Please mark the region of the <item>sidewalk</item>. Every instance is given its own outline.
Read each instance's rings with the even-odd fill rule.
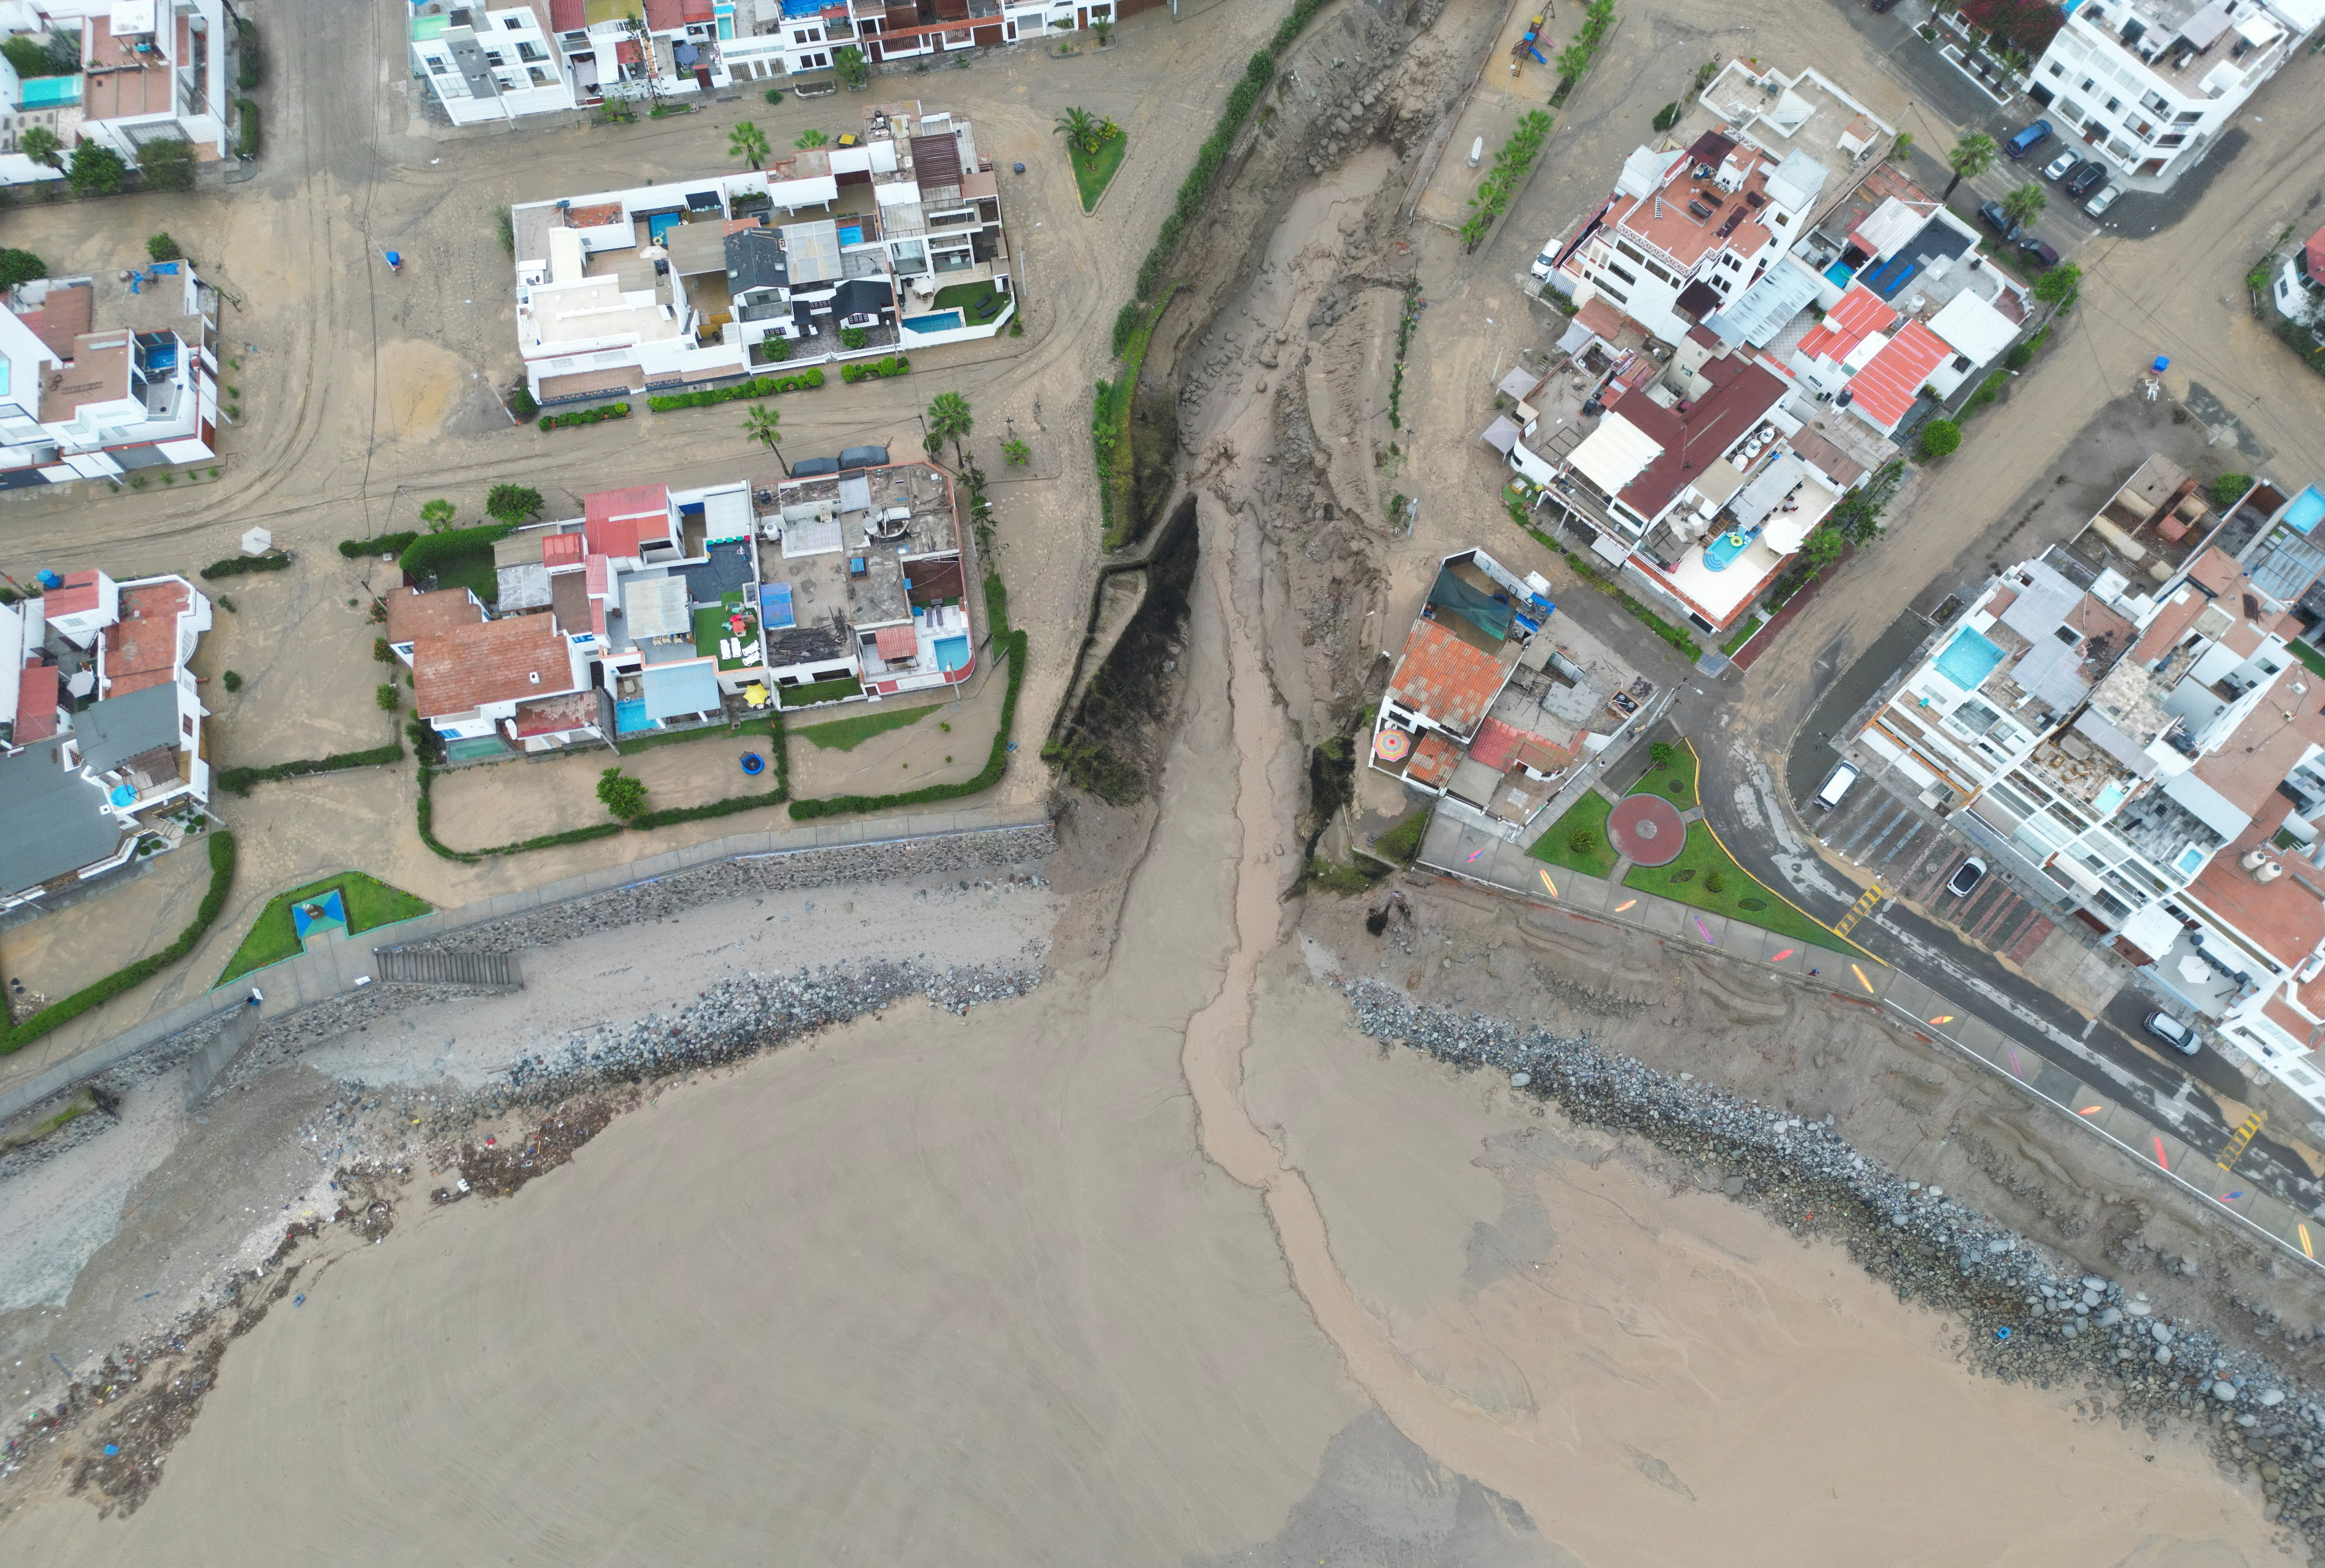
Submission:
[[[1761,964],[1848,1001],[1878,1010],[1924,1040],[1948,1045],[2010,1082],[2029,1096],[2297,1259],[2317,1265],[2316,1244],[2325,1224],[2313,1235],[2305,1213],[2238,1179],[2172,1135],[2160,1131],[2107,1095],[1932,991],[1920,982],[1875,959],[1848,957],[1594,876],[1545,865],[1510,844],[1440,816],[1433,818],[1417,862],[1418,868],[1596,920],[1625,925]]]
[[[260,1017],[271,1021],[375,979],[374,946],[420,943],[474,926],[725,861],[829,848],[849,847],[1036,826],[1049,820],[1044,806],[980,807],[767,830],[695,844],[457,908],[444,909],[359,936],[328,938],[301,955],[245,975],[170,1012],[157,1015],[113,1038],[76,1049],[51,1035],[0,1061],[0,1121],[166,1038],[240,1007],[253,986],[264,993]]]

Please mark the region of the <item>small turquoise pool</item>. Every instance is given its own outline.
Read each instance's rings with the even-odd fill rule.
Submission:
[[[1973,630],[1964,629],[1954,637],[1936,661],[1938,670],[1964,691],[1975,689],[2005,657],[1999,647]]]
[[[658,245],[662,244],[670,231],[683,225],[683,215],[676,213],[663,213],[649,216],[648,220],[650,242]]]
[[[2288,525],[2305,536],[2311,533],[2320,521],[2325,519],[2325,493],[2311,485],[2302,491],[2287,510],[2284,520]]]
[[[965,634],[938,639],[934,643],[934,650],[940,669],[948,672],[966,666],[970,662],[969,641]]]
[[[1823,276],[1837,286],[1847,288],[1854,275],[1845,263],[1837,261],[1825,270]]]
[[[860,225],[839,226],[837,231],[839,241],[844,244],[851,245],[864,243],[864,230]]]
[[[82,95],[81,78],[78,76],[57,76],[25,78],[21,85],[20,105],[25,111],[79,104]]]
[[[1706,545],[1703,555],[1703,563],[1706,569],[1714,572],[1724,571],[1747,549],[1757,533],[1756,529],[1748,534],[1740,530],[1730,530],[1716,537]]]
[[[619,701],[616,705],[616,733],[625,735],[650,727],[651,723],[644,702],[641,697]]]
[[[964,326],[964,318],[960,310],[949,310],[920,316],[903,318],[901,322],[903,327],[917,332],[930,333],[957,329]]]

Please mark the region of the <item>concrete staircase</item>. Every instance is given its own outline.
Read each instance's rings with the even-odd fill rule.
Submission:
[[[523,984],[518,954],[507,953],[412,951],[399,948],[375,949],[376,978],[382,982],[458,985],[505,991],[521,990]]]

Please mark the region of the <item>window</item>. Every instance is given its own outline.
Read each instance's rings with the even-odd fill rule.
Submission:
[[[1627,297],[1601,280],[1598,285],[1598,291],[1619,304],[1627,304]]]
[[[794,30],[793,38],[796,44],[811,44],[821,41],[820,31],[813,29]]]
[[[2080,90],[2088,93],[2096,91],[2098,84],[2094,78],[2087,77],[2080,81]]]
[[[2053,636],[2066,646],[2072,647],[2080,641],[2080,634],[2076,629],[2064,625],[2054,628]]]
[[[1967,373],[1972,366],[1972,362],[1965,355],[1957,355],[1953,359],[1952,364],[1953,370],[1958,373]]]
[[[2175,116],[2175,123],[2184,125],[2198,123],[2202,117],[2201,110],[2181,112]]]
[[[2163,147],[2178,147],[2185,143],[2187,137],[2181,134],[2174,133],[2159,137],[2156,145]]]
[[[440,75],[449,73],[448,64],[440,57],[431,56],[428,60],[431,73]]]
[[[485,56],[489,65],[495,68],[504,67],[506,63],[504,56],[498,51],[486,51]]]
[[[508,31],[522,31],[522,22],[520,18],[514,16],[504,17],[504,28]]]
[[[2106,109],[2109,114],[2120,113],[2122,106],[2122,102],[2120,98],[2114,97],[2109,97],[2106,102]]]
[[[527,68],[532,87],[537,88],[546,88],[552,85],[552,80],[548,72],[541,66],[535,65]]]
[[[2063,65],[2054,61],[2048,68],[2050,75],[2055,78],[2064,78],[2065,71]]]
[[[1635,263],[1644,263],[1644,258],[1642,253],[1627,243],[1618,242],[1616,248],[1622,254]]]
[[[539,62],[547,60],[549,56],[542,47],[529,41],[525,41],[519,43],[519,58],[522,62]]]
[[[1635,275],[1618,264],[1609,262],[1604,270],[1628,283],[1636,284],[1637,279]]]

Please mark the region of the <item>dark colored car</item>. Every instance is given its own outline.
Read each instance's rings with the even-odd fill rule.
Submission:
[[[2046,269],[2057,266],[2061,260],[2060,254],[2052,246],[2028,235],[2017,240],[2017,246],[2023,254]]]
[[[2080,199],[2097,189],[2106,178],[2106,167],[2097,160],[2084,163],[2066,179],[2062,188],[2070,198]]]
[[[2015,237],[2019,231],[2009,220],[1999,201],[1987,201],[1978,208],[1978,217],[2006,240]]]
[[[1897,4],[1897,0],[1870,0],[1870,8],[1876,14],[1885,14],[1891,10]]]
[[[2010,138],[2005,146],[2005,156],[2014,161],[2021,160],[2035,148],[2052,138],[2054,134],[2052,126],[2046,119],[2038,118]]]
[[[1956,898],[1966,898],[1979,885],[1987,871],[1987,864],[1979,857],[1972,856],[1966,859],[1946,883],[1946,891]]]

